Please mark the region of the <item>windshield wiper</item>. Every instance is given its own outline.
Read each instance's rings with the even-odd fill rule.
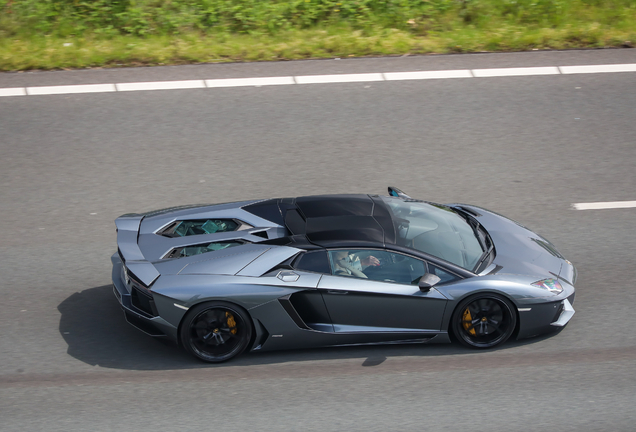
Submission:
[[[474,270],[475,273],[479,273],[481,265],[488,260],[492,254],[494,250],[494,245],[491,243],[490,247],[483,253],[475,267]]]
[[[474,272],[477,273],[481,270],[481,266],[486,262],[489,264],[490,258],[494,251],[494,245],[488,234],[478,221],[466,212],[462,211],[461,209],[453,208],[457,213],[461,217],[471,226],[475,235],[478,240],[483,251],[484,251],[479,260],[474,268]]]
[[[485,234],[482,232],[481,227],[478,221],[468,214],[460,210],[453,208],[459,216],[463,218],[468,224],[471,228],[481,247],[484,252],[486,252],[488,247],[486,243]]]

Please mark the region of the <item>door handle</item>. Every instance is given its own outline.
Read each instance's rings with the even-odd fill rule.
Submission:
[[[347,291],[329,290],[327,292],[328,294],[345,295],[349,293]]]

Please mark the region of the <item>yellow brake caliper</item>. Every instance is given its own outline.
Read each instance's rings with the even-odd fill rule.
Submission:
[[[466,308],[463,314],[462,323],[464,328],[470,335],[475,336],[476,334],[474,327],[472,328],[471,329],[472,323],[472,316],[468,308]]]
[[[235,320],[232,314],[228,312],[226,312],[226,321],[230,329],[230,333],[234,335],[236,335],[238,330],[236,324]]]

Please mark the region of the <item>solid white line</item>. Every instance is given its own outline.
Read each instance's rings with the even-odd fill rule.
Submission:
[[[117,83],[116,86],[118,91],[138,91],[161,90],[186,89],[201,88],[205,88],[205,84],[203,80],[184,80],[180,81],[171,81],[149,82],[125,83]]]
[[[27,87],[26,91],[28,95],[45,95],[68,94],[93,93],[114,92],[116,89],[114,84],[92,84],[90,85],[75,85],[53,86],[31,87]]]
[[[559,67],[559,68],[563,74],[573,74],[596,73],[605,73],[628,72],[636,72],[636,64],[615,64],[613,65],[597,65],[575,66],[563,66]]]
[[[632,208],[636,208],[636,201],[619,201],[615,202],[604,202],[582,203],[576,203],[572,204],[573,209],[578,210],[584,210],[607,209]]]
[[[612,65],[592,65],[549,67],[501,68],[464,70],[418,71],[375,73],[318,75],[271,77],[195,80],[149,82],[107,84],[75,85],[30,87],[22,88],[0,88],[0,97],[7,96],[42,95],[82,93],[96,93],[122,91],[135,91],[231,87],[278,85],[344,83],[383,81],[439,79],[454,78],[524,76],[595,73],[628,72],[636,72],[636,64],[616,64]]]
[[[439,71],[427,71],[405,72],[398,72],[384,73],[385,78],[387,81],[402,80],[415,80],[436,79],[459,78],[473,78],[469,70],[441,70]]]
[[[484,77],[494,77],[517,76],[553,75],[556,75],[560,74],[558,67],[525,67],[523,68],[502,68],[480,69],[473,69],[472,71],[475,77],[481,78]]]
[[[335,83],[365,82],[380,81],[384,81],[383,73],[366,73],[364,74],[346,74],[324,75],[295,76],[295,81],[299,84]]]
[[[26,90],[25,88],[0,88],[0,97],[9,96],[23,96],[27,95]]]
[[[286,76],[284,77],[269,77],[247,78],[223,79],[213,79],[205,81],[207,88],[230,87],[257,86],[278,85],[287,85],[294,84],[294,79],[290,76]]]

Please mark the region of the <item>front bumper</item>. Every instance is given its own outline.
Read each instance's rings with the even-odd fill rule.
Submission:
[[[574,314],[575,312],[569,300],[565,299],[562,303],[562,308],[557,321],[550,323],[551,326],[559,327],[563,327],[567,324]]]
[[[524,306],[518,308],[520,325],[517,339],[521,339],[557,331],[563,328],[571,319],[575,312],[573,306],[575,294],[572,288],[568,296],[552,302],[540,303]]]

